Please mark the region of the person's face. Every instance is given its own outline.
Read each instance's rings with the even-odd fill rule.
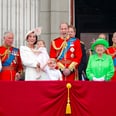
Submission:
[[[71,38],[76,36],[74,35],[76,34],[73,28],[69,28],[69,29],[68,33]]]
[[[27,38],[27,40],[28,44],[33,45],[34,45],[34,44],[36,41],[36,35],[34,33],[30,33]]]
[[[68,34],[68,25],[66,24],[61,24],[60,27],[60,33],[62,37],[63,35],[64,39]]]
[[[95,50],[97,54],[103,54],[105,51],[105,49],[103,45],[96,45]]]
[[[55,69],[56,65],[56,62],[52,61],[49,61],[48,65],[50,68],[51,69]]]
[[[44,47],[45,46],[43,42],[44,41],[38,41],[37,44],[38,47]]]
[[[112,40],[114,44],[115,43],[116,45],[116,32],[113,36]]]
[[[7,46],[12,46],[14,40],[14,36],[13,33],[8,33],[4,38],[4,44]]]
[[[99,37],[100,38],[106,39],[106,35],[104,34],[100,34]]]

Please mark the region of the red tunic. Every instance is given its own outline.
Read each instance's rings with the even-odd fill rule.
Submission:
[[[81,40],[77,39],[73,42],[71,43],[69,48],[67,52],[65,54],[63,59],[59,60],[58,57],[60,54],[62,52],[64,39],[60,37],[55,39],[52,41],[52,42],[50,50],[50,57],[52,58],[56,58],[57,60],[57,62],[59,62],[66,68],[68,68],[71,63],[74,62],[76,64],[74,70],[70,75],[66,77],[63,75],[63,80],[75,80],[77,77],[77,67],[81,60],[82,55],[81,44],[80,46],[80,41]],[[66,42],[70,40],[68,39],[72,39],[71,38],[67,38]]]
[[[107,52],[107,54],[111,55],[113,60],[115,60],[116,59],[116,55],[112,55],[116,52],[116,47],[112,46],[108,48],[106,52]],[[115,80],[116,82],[116,64],[115,67],[114,65],[115,69],[114,75],[111,79],[111,80]]]
[[[14,47],[10,47],[8,50],[8,48],[4,46],[0,46],[0,53],[2,64],[3,65],[4,62],[8,59],[10,54],[14,55],[15,56],[13,61],[7,66],[2,66],[2,70],[0,73],[0,80],[15,80],[15,76],[16,72],[22,72],[23,68],[20,57],[19,50],[18,48],[18,51],[14,52],[12,51]]]

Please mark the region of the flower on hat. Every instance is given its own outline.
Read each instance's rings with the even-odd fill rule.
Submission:
[[[27,38],[30,33],[34,33],[37,37],[38,36],[40,35],[42,31],[41,32],[42,28],[41,27],[37,27],[37,28],[31,30],[26,33],[25,39],[27,39]]]
[[[38,27],[34,29],[35,36],[36,34],[37,36],[41,34],[41,32],[42,28],[40,27]]]

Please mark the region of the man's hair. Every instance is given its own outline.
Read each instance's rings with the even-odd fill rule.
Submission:
[[[4,37],[8,36],[9,33],[13,34],[13,32],[10,31],[4,32],[3,38]]]
[[[61,25],[59,26],[60,28],[62,24],[66,24],[68,28],[69,24],[67,22],[63,22],[59,24]]]
[[[74,31],[75,32],[76,32],[76,28],[72,25],[69,25],[68,28],[72,28]]]

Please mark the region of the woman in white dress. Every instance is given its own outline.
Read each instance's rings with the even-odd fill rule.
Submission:
[[[37,55],[34,54],[33,50],[35,49],[35,45],[37,42],[37,33],[36,35],[35,30],[31,30],[33,31],[30,31],[27,33],[25,38],[27,42],[27,46],[21,46],[20,49],[20,53],[22,62],[25,68],[25,80],[41,80],[41,75],[40,71],[36,70],[40,67],[40,65],[37,60]]]

